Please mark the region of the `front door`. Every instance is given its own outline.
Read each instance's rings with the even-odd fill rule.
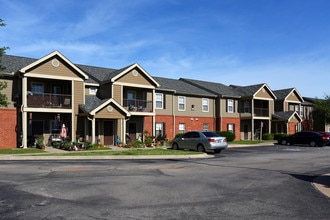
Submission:
[[[129,135],[129,139],[132,140],[136,140],[136,123],[129,123],[128,127]]]
[[[113,121],[104,121],[104,145],[114,145],[114,125]]]

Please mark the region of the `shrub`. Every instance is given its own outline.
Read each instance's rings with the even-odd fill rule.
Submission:
[[[280,133],[275,133],[274,136],[274,140],[279,140],[280,138],[290,136],[288,134]]]
[[[227,141],[227,142],[231,142],[235,140],[236,136],[233,132],[227,131],[216,131],[217,134],[221,136],[226,137]]]
[[[263,135],[262,139],[265,140],[274,140],[274,134],[270,133],[267,133],[263,134]]]

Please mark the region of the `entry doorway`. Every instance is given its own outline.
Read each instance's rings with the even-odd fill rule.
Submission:
[[[129,140],[136,140],[136,123],[129,123],[128,126],[128,130]]]
[[[104,145],[114,145],[114,122],[112,121],[104,121]]]

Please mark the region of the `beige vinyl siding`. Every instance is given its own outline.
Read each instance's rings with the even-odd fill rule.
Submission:
[[[134,69],[123,76],[119,79],[117,81],[121,83],[128,83],[142,85],[151,85],[151,83],[147,77],[142,73],[138,70]],[[137,76],[136,74],[137,72]]]
[[[52,60],[54,59],[50,59],[50,60],[38,66],[30,71],[29,72],[33,73],[42,74],[46,76],[54,76],[55,79],[59,79],[62,77],[69,77],[78,78],[78,76],[74,73],[72,68],[71,68],[66,64],[60,61],[62,60],[58,59],[59,63],[59,65],[58,67],[54,67],[52,64]]]
[[[157,109],[156,107],[156,110],[155,108],[156,114],[163,115],[172,115],[173,111],[173,105],[172,100],[173,102],[173,97],[178,98],[175,96],[173,96],[173,94],[159,92],[159,91],[157,92],[156,90],[156,93],[162,93],[163,95],[163,109]]]
[[[230,113],[232,112],[227,112],[227,101],[228,99],[220,99],[220,103],[221,115],[223,117],[239,117],[239,113],[238,108],[239,107],[238,100],[233,99],[234,101],[234,112]],[[232,98],[228,98],[230,99]],[[250,107],[251,109],[251,106]]]
[[[214,99],[209,98],[209,111],[207,112],[203,112],[202,109],[202,98],[204,97],[191,97],[182,95],[185,97],[185,111],[179,111],[178,108],[178,97],[180,96],[174,96],[174,107],[175,115],[178,116],[184,116],[203,117],[213,117],[214,115]],[[194,110],[192,110],[192,105],[194,105]]]
[[[122,99],[122,86],[120,85],[113,85],[113,99],[120,104],[124,104],[122,102],[123,97]]]
[[[295,102],[300,103],[301,101],[298,96],[297,93],[293,92],[291,92],[288,96],[286,100],[288,103],[288,101],[291,102]]]
[[[112,108],[112,111],[108,111],[108,106],[107,106],[98,112],[96,113],[95,118],[113,119],[125,118],[125,117],[115,106],[110,104]]]
[[[73,81],[73,91],[72,95],[73,101],[73,124],[74,126],[73,131],[75,131],[77,130],[78,118],[79,109],[79,105],[84,103],[84,83],[79,81]],[[76,139],[75,135],[77,134],[73,133],[72,132],[72,136],[75,140]]]
[[[271,95],[270,91],[265,87],[264,87],[253,97],[258,98],[262,98],[266,99],[265,98],[269,99],[273,99],[273,97]]]

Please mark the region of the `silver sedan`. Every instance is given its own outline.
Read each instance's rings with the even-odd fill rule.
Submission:
[[[204,152],[207,150],[212,150],[216,153],[220,153],[222,149],[227,149],[228,145],[226,137],[222,137],[215,133],[216,132],[204,131],[191,131],[184,134],[180,137],[176,138],[172,141],[172,148],[176,150],[180,149],[184,149],[195,150],[200,152]]]

